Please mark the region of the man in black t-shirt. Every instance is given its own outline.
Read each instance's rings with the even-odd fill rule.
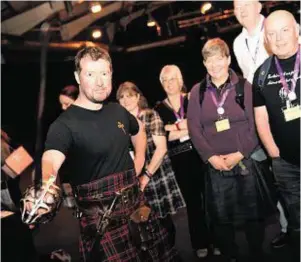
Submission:
[[[143,167],[145,159],[146,141],[145,133],[135,118],[119,105],[112,103],[108,104],[104,102],[109,96],[112,89],[112,69],[111,58],[105,50],[98,48],[90,47],[80,50],[75,58],[75,77],[79,87],[79,95],[75,102],[50,126],[45,145],[45,151],[42,158],[42,178],[44,183],[49,180],[51,176],[56,176],[64,160],[68,158],[70,176],[69,181],[73,188],[78,207],[82,214],[80,221],[81,233],[80,250],[83,261],[109,260],[113,257],[125,258],[127,250],[117,249],[117,242],[111,241],[112,248],[117,252],[106,252],[107,244],[103,246],[100,242],[108,240],[102,235],[107,231],[108,238],[113,238],[108,229],[110,222],[110,213],[107,214],[103,221],[109,225],[105,226],[100,222],[104,216],[104,212],[113,204],[115,198],[125,186],[130,187],[134,182],[135,174],[139,175]],[[135,148],[135,158],[133,162],[128,151],[130,138]],[[124,247],[128,245],[126,238],[122,239],[121,232],[114,236],[120,242],[125,242]],[[133,200],[127,208],[117,211],[127,213],[138,200]],[[110,212],[112,216],[116,208],[115,204]],[[107,195],[106,200],[102,201],[103,194]],[[90,222],[87,225],[87,218]],[[99,202],[95,202],[97,198]]]
[[[293,15],[286,11],[279,10],[271,13],[265,22],[265,37],[274,55],[263,63],[258,69],[255,74],[253,83],[254,89],[254,96],[253,100],[255,113],[255,119],[259,135],[268,153],[272,159],[272,166],[282,199],[288,215],[288,231],[295,244],[299,238],[300,222],[300,111],[300,48],[298,43],[299,29]],[[299,249],[299,243],[295,246]]]
[[[58,190],[53,184],[48,191],[47,187],[56,176],[64,160],[68,158],[69,181],[73,188],[78,210],[81,236],[80,241],[81,261],[176,261],[177,253],[174,247],[168,240],[168,233],[156,217],[144,203],[144,199],[139,186],[137,177],[141,172],[144,165],[146,148],[146,135],[140,123],[126,110],[117,103],[104,103],[112,91],[112,69],[111,58],[105,50],[95,47],[86,47],[78,52],[75,58],[75,77],[79,87],[79,95],[75,102],[52,124],[48,132],[42,162],[42,192],[48,192],[43,200],[46,205],[50,194]],[[133,161],[128,150],[131,141],[134,147],[135,155]],[[31,210],[32,204],[28,203],[27,210]]]
[[[102,178],[107,175],[135,168],[136,174],[140,173],[144,164],[146,146],[145,133],[140,129],[136,119],[119,105],[114,103],[104,103],[111,93],[112,87],[112,72],[111,59],[107,51],[90,48],[79,51],[75,59],[75,76],[76,80],[79,85],[79,95],[75,102],[52,123],[48,132],[42,162],[49,163],[53,170],[52,174],[56,175],[59,168],[66,158],[68,158],[70,177],[70,184],[74,186],[84,184],[94,180]],[[135,148],[135,155],[134,164],[128,152],[128,146],[131,139]],[[47,173],[43,167],[43,181],[47,180],[51,174]]]

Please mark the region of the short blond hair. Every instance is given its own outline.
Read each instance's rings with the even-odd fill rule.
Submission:
[[[220,38],[215,38],[208,40],[203,47],[202,52],[203,60],[206,61],[208,57],[209,57],[213,56],[217,54],[221,54],[223,56],[229,57],[230,55],[229,47],[228,46],[226,42]]]

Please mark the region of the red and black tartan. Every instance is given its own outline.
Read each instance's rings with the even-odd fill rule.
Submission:
[[[84,210],[83,215],[79,220],[81,236],[80,243],[80,251],[82,261],[115,262],[165,262],[180,261],[175,247],[171,243],[167,230],[160,225],[160,220],[152,211],[149,219],[145,225],[148,233],[152,240],[146,250],[136,247],[132,239],[129,229],[129,217],[140,205],[143,200],[144,202],[144,197],[138,187],[138,181],[133,169],[129,171],[113,174],[92,182],[78,186],[74,189],[79,209]],[[119,191],[124,188],[132,188],[126,202],[119,198],[111,216],[111,220],[104,234],[100,237],[96,238],[96,229],[100,216],[100,210],[106,209],[111,203],[115,196],[115,192]],[[90,252],[95,238],[96,240],[92,255]]]

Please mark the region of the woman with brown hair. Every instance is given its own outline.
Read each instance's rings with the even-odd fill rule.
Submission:
[[[124,82],[119,87],[117,94],[117,99],[122,106],[126,108],[129,112],[140,120],[144,125],[147,137],[146,163],[145,170],[139,178],[141,187],[148,202],[153,210],[159,215],[166,227],[168,227],[173,239],[173,244],[175,240],[175,228],[172,221],[171,216],[175,214],[179,208],[185,207],[185,203],[175,178],[167,152],[166,138],[162,120],[160,118],[157,112],[148,108],[147,101],[135,84],[131,82]]]
[[[79,93],[79,91],[77,87],[73,85],[67,85],[69,86],[65,86],[61,91],[59,95],[59,101],[61,105],[62,110],[66,110],[69,106],[73,104],[77,98]]]
[[[264,223],[262,223],[263,215],[258,183],[266,156],[260,147],[255,130],[252,101],[252,86],[244,79],[240,77],[229,67],[231,60],[229,48],[221,38],[216,38],[207,41],[202,50],[204,64],[207,70],[207,77],[201,82],[192,88],[188,109],[188,127],[192,141],[200,156],[206,164],[206,200],[209,217],[214,228],[216,240],[223,254],[231,261],[237,261],[237,249],[235,243],[235,230],[237,226],[242,226],[245,230],[247,240],[249,244],[252,261],[263,261],[263,254],[262,245],[264,238]]]

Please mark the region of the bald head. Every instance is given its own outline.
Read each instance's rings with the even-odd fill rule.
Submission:
[[[279,10],[272,12],[266,19],[265,23],[265,27],[266,29],[272,27],[278,26],[280,21],[283,23],[288,23],[297,25],[297,23],[293,15],[289,12],[285,10]]]
[[[297,51],[298,47],[299,27],[294,17],[290,12],[283,10],[278,10],[271,13],[267,18],[265,22],[265,38],[272,52],[277,56],[284,59],[289,57],[293,55]]]
[[[261,3],[259,1],[255,0],[235,0],[233,1],[234,7],[234,13],[239,23],[245,28],[249,31],[253,31],[256,27],[258,24],[260,20],[260,14],[262,7]]]

